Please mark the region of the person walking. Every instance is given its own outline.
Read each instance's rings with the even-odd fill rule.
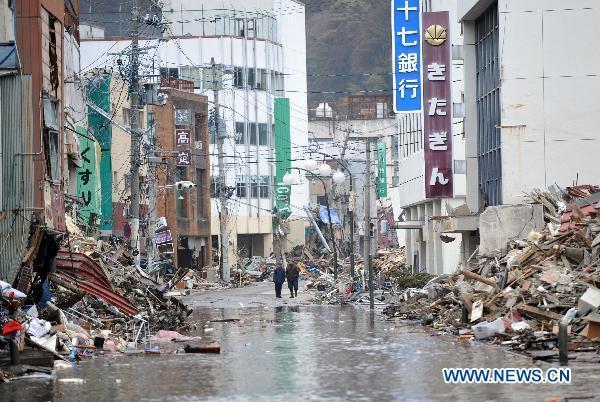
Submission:
[[[275,288],[276,298],[282,298],[281,294],[282,290],[283,283],[285,282],[286,278],[286,274],[282,267],[278,265],[274,271],[273,276],[273,281],[275,284]]]
[[[298,266],[294,262],[290,262],[287,267],[286,272],[286,276],[288,284],[289,289],[291,294],[290,298],[297,297],[299,278],[300,272]]]

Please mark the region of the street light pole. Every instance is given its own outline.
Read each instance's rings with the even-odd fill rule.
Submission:
[[[355,275],[355,253],[354,232],[355,228],[354,227],[354,205],[350,205],[353,203],[353,200],[349,199],[348,204],[348,209],[350,224],[350,245],[351,251],[350,255],[351,271],[351,277],[354,281]],[[348,169],[349,179],[349,193],[350,191],[349,197],[353,197],[353,179],[351,174]]]
[[[374,298],[373,277],[372,256],[371,245],[372,247],[371,230],[371,196],[372,190],[371,167],[371,144],[370,139],[366,139],[366,160],[365,183],[364,185],[365,189],[365,198],[364,202],[365,208],[364,250],[364,255],[365,267],[368,271],[368,278],[370,301],[370,309],[374,310]]]
[[[350,231],[350,246],[351,250],[350,254],[351,276],[353,280],[356,277],[355,262],[355,234],[354,207],[351,205],[353,201],[349,199],[347,208],[349,217]],[[349,178],[349,197],[352,197],[354,189],[353,186],[353,176],[348,167],[343,164],[340,160],[333,156],[319,151],[312,151],[310,152],[319,154],[336,162],[338,166],[342,169],[348,174]]]
[[[334,272],[334,280],[337,281],[338,277],[338,258],[336,245],[335,240],[335,235],[333,229],[329,198],[326,185],[324,180],[319,176],[309,170],[297,167],[291,167],[291,169],[295,169],[301,171],[307,172],[313,177],[318,179],[322,183],[325,195],[326,205],[328,216],[329,227],[331,235],[333,256]]]

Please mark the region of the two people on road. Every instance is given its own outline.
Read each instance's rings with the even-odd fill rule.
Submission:
[[[275,284],[275,288],[276,298],[282,298],[281,294],[283,283],[285,282],[286,278],[286,274],[282,267],[278,265],[274,271],[273,276],[273,281]]]
[[[285,272],[281,266],[277,266],[273,274],[273,281],[275,284],[275,292],[277,298],[281,298],[281,294],[283,283],[287,280],[291,296],[289,297],[292,298],[297,297],[299,282],[300,271],[298,267],[294,262],[290,262],[287,267]]]
[[[286,272],[286,276],[288,284],[289,289],[291,294],[291,298],[297,297],[299,283],[299,279],[300,271],[296,263],[290,262],[287,267]]]

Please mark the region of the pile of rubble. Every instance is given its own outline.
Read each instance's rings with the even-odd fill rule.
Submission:
[[[346,258],[338,266],[338,285],[334,282],[333,262],[329,259],[319,259],[310,261],[305,267],[303,275],[307,280],[306,287],[320,291],[313,301],[322,304],[336,304],[346,302],[368,302],[369,287],[368,276],[363,259],[356,257],[355,266],[355,279],[350,278],[350,259]],[[374,296],[379,304],[404,288],[424,286],[432,277],[425,273],[414,274],[406,266],[405,248],[392,249],[378,250],[373,258],[374,288]]]
[[[104,241],[84,236],[67,216],[70,235],[63,243],[54,260],[54,267],[46,272],[22,270],[13,285],[0,281],[2,288],[2,298],[0,302],[0,371],[0,380],[7,381],[13,377],[33,373],[51,374],[55,360],[74,361],[87,357],[97,350],[123,352],[132,348],[149,348],[151,335],[163,330],[187,330],[186,318],[193,312],[174,296],[181,294],[178,290],[194,288],[197,276],[192,271],[175,268],[169,260],[160,260],[144,270],[134,264],[134,257],[127,246],[118,240]],[[33,234],[31,244],[41,243],[40,236]]]
[[[531,232],[526,240],[511,241],[506,252],[481,257],[479,261],[464,267],[454,274],[437,277],[421,288],[409,288],[401,296],[399,302],[389,305],[385,310],[386,315],[408,319],[419,319],[425,325],[430,325],[439,330],[459,335],[461,339],[487,339],[520,351],[525,351],[535,358],[551,359],[558,356],[558,329],[560,321],[568,327],[570,358],[600,361],[600,356],[593,352],[600,352],[600,317],[598,310],[600,303],[600,194],[595,186],[581,186],[568,189],[562,194],[538,191],[531,195],[532,201],[544,204],[546,223],[545,229],[540,232]]]

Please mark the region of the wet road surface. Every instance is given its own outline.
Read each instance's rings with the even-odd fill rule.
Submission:
[[[222,345],[221,355],[179,354],[98,357],[81,363],[76,367],[58,371],[55,382],[24,382],[0,386],[0,400],[129,401],[275,401],[320,400],[337,401],[372,400],[379,401],[398,400],[432,401],[449,400],[482,401],[523,401],[546,400],[551,396],[589,398],[597,394],[595,366],[573,368],[573,385],[445,385],[442,380],[442,367],[548,367],[498,348],[478,343],[460,343],[454,337],[433,335],[417,325],[385,320],[378,314],[372,315],[364,307],[344,306],[317,306],[303,305],[307,299],[273,301],[267,297],[270,287],[259,287],[194,296],[196,309],[192,319],[203,325],[208,321],[234,319],[239,321],[210,323],[214,331],[209,335]],[[161,350],[173,350],[182,344],[161,344]]]

